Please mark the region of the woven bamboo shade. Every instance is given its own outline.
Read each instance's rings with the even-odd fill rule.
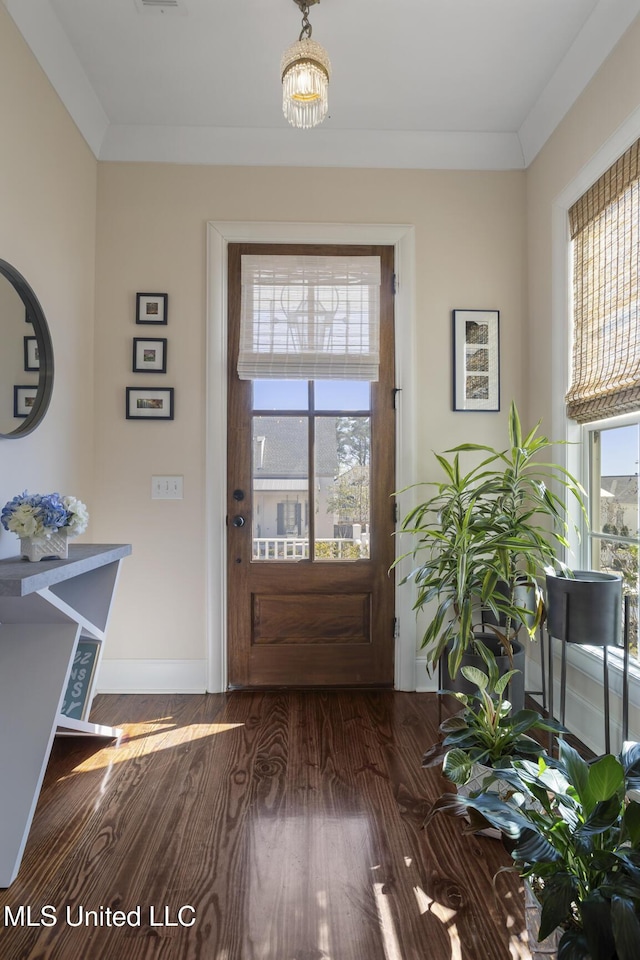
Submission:
[[[569,211],[571,234],[574,244],[574,335],[571,386],[566,396],[568,416],[580,422],[592,421],[640,409],[640,332],[639,319],[640,229],[640,139],[579,199]]]

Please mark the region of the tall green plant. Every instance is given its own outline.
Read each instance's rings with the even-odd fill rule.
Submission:
[[[415,537],[414,549],[399,557],[394,566],[408,558],[418,562],[400,582],[412,581],[417,588],[414,610],[436,603],[422,640],[431,669],[448,648],[449,674],[455,677],[466,651],[482,652],[482,644],[474,634],[474,620],[480,619],[479,608],[490,610],[505,625],[492,627],[509,655],[514,624],[523,622],[532,637],[543,615],[542,597],[535,578],[550,564],[558,565],[557,550],[569,546],[566,502],[550,486],[556,481],[584,510],[583,491],[578,481],[563,467],[540,458],[554,443],[538,433],[539,425],[524,435],[515,402],[509,412],[508,445],[504,450],[473,443],[461,444],[436,457],[445,479],[416,485],[431,487],[433,494],[415,507],[403,518],[400,533]],[[518,587],[522,577],[534,588],[535,600],[532,610],[518,600]],[[489,454],[467,471],[461,465],[461,454]]]
[[[544,459],[549,449],[559,443],[539,434],[541,420],[525,436],[516,405],[511,401],[508,425],[509,446],[500,451],[483,444],[467,443],[454,448],[455,452],[489,453],[477,470],[477,496],[491,505],[492,523],[501,556],[499,567],[506,572],[506,602],[499,595],[492,597],[497,612],[506,617],[508,630],[519,583],[523,580],[535,585],[536,579],[548,566],[565,567],[557,553],[569,548],[568,499],[572,499],[587,520],[584,502],[585,491],[577,479],[561,465]],[[541,612],[541,594],[537,593],[538,617]],[[554,484],[562,495],[553,491]]]

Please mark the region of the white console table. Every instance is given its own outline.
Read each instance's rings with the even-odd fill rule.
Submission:
[[[60,713],[80,636],[100,641],[95,667],[87,697],[87,718],[93,697],[121,560],[132,552],[130,545],[102,545],[80,544],[69,546],[69,559],[32,563],[16,558],[0,560],[0,810],[0,887],[7,887],[17,875],[56,732],[70,734],[114,738],[120,730],[65,716]]]

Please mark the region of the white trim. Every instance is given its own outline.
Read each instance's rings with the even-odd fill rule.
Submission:
[[[180,693],[190,694],[205,693],[207,688],[207,665],[205,660],[121,660],[104,658],[101,663],[97,686],[97,693],[126,694]]]
[[[571,309],[570,283],[571,269],[569,250],[568,209],[625,151],[640,136],[640,109],[638,107],[608,139],[553,201],[551,234],[552,250],[552,329],[550,346],[552,370],[552,436],[565,438],[570,444],[564,449],[565,466],[577,476],[585,476],[587,454],[582,443],[582,428],[566,417],[565,397],[569,381],[570,346],[567,325]],[[570,650],[568,658],[567,721],[574,733],[588,746],[597,751],[604,748],[604,740],[600,743],[599,732],[603,725],[599,705],[592,706],[574,694],[570,687],[571,671],[578,671],[593,680],[601,680],[602,675],[600,655],[581,648]],[[610,660],[611,716],[615,718],[621,707],[618,690],[620,669],[612,656]],[[630,703],[636,703],[640,696],[640,682],[633,675],[630,679]],[[580,547],[574,536],[572,544],[572,557],[567,558],[572,565],[579,556]],[[612,721],[612,748],[616,744],[617,728]],[[589,733],[595,729],[598,733],[596,739]],[[640,738],[640,730],[634,733]]]
[[[415,661],[416,692],[423,693],[427,692],[434,693],[438,690],[437,674],[435,672],[430,677],[427,667],[428,662],[426,657],[417,657]]]
[[[524,166],[527,168],[590,81],[639,12],[640,6],[637,0],[619,0],[615,3],[605,0],[599,1],[522,124],[518,132],[524,157]]]
[[[105,136],[109,128],[109,119],[70,42],[50,4],[25,0],[4,0],[7,10],[57,94],[95,156],[99,158]]]
[[[113,124],[108,127],[98,159],[108,161],[153,162],[222,165],[308,167],[486,170],[522,169],[524,165],[519,139],[516,133],[343,130],[325,128],[308,131],[310,136],[300,137],[298,131],[291,128],[187,127],[128,125]]]
[[[211,692],[222,692],[227,686],[226,663],[226,448],[227,437],[226,394],[226,373],[227,247],[230,242],[262,242],[394,245],[398,290],[395,303],[396,383],[401,389],[397,426],[397,490],[414,481],[416,470],[416,414],[414,398],[416,353],[413,348],[415,324],[415,229],[412,225],[340,224],[217,221],[208,223],[207,341],[206,514],[207,544],[207,646],[208,654],[207,689]],[[400,635],[396,644],[395,669],[395,689],[415,690],[415,615],[412,610],[411,591],[396,589],[396,614],[400,622]]]

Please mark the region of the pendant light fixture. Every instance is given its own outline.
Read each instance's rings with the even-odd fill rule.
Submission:
[[[327,114],[328,108],[328,88],[331,70],[330,60],[326,51],[320,44],[311,39],[312,29],[308,19],[309,7],[320,0],[293,0],[302,12],[302,28],[298,41],[292,44],[284,53],[281,62],[281,73],[283,89],[283,112],[290,125],[299,128],[311,128],[321,123]]]

